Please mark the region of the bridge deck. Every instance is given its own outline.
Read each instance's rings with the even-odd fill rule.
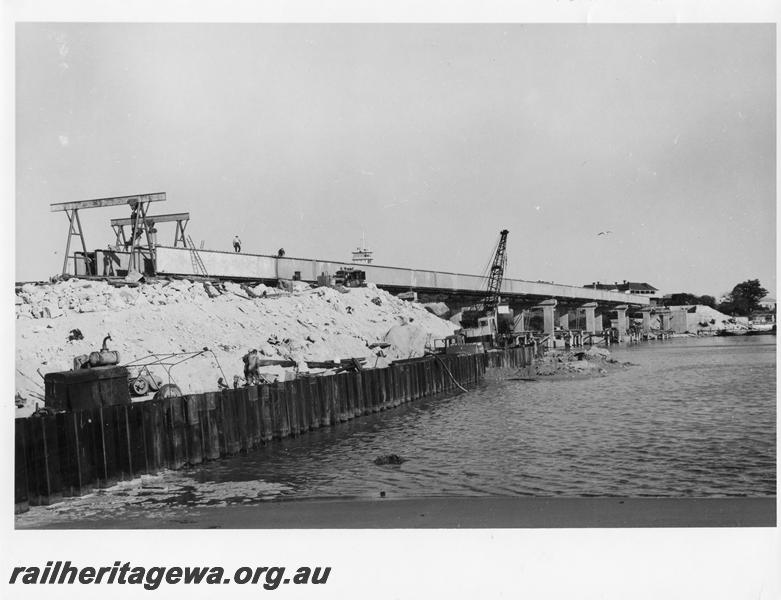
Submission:
[[[485,277],[454,273],[323,260],[238,253],[209,250],[197,250],[198,254],[209,276],[261,280],[292,279],[296,277],[305,282],[316,282],[318,276],[324,273],[332,275],[340,269],[353,268],[365,271],[367,280],[381,287],[401,291],[438,292],[476,294],[486,291],[487,282]],[[504,279],[502,286],[502,296],[506,298],[546,299],[555,298],[563,302],[598,302],[602,304],[627,304],[637,306],[649,305],[650,300],[646,297],[573,286],[511,279]],[[198,275],[193,259],[193,251],[189,249],[159,246],[156,251],[157,270],[160,275]]]

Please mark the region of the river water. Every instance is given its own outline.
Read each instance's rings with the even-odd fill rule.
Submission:
[[[162,473],[49,508],[75,518],[143,508],[255,503],[274,498],[376,497],[398,498],[428,496],[612,496],[635,497],[776,496],[776,337],[758,337],[684,338],[611,348],[614,358],[633,365],[597,378],[567,381],[487,381],[467,393],[432,398],[278,442],[249,453],[181,471]],[[401,465],[376,466],[374,458],[393,453],[406,459]]]
[[[687,338],[612,348],[614,359],[635,364],[605,377],[570,381],[491,381],[468,393],[426,400],[277,443],[247,455],[213,463],[199,469],[196,476],[202,482],[263,480],[280,486],[283,495],[298,497],[377,496],[382,492],[394,497],[458,495],[669,496],[771,496],[776,494],[776,429],[775,336]],[[376,466],[373,459],[393,453],[407,459],[399,466]]]

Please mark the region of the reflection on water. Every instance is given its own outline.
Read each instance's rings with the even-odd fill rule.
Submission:
[[[775,336],[746,338],[687,338],[614,349],[614,358],[637,365],[599,379],[555,382],[508,381],[487,383],[466,394],[423,401],[274,444],[245,456],[216,462],[191,471],[202,483],[259,480],[279,485],[283,496],[377,496],[382,491],[393,497],[432,495],[565,495],[676,496],[775,495]],[[374,457],[395,453],[407,459],[401,466],[376,466]]]
[[[467,393],[425,400],[275,443],[246,455],[225,459],[183,471],[163,473],[17,517],[18,526],[56,518],[74,519],[135,513],[167,515],[174,508],[254,503],[276,498],[336,497],[377,497],[384,491],[387,497],[492,495],[637,496],[774,496],[776,492],[775,336],[733,338],[686,338],[613,349],[614,358],[636,365],[603,377],[579,381],[540,382],[512,381],[488,382]],[[401,465],[376,466],[375,457],[396,453],[407,460]]]

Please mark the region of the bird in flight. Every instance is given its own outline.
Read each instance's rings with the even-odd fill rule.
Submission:
[[[608,235],[613,232],[609,230],[605,230],[607,231],[602,231],[597,234],[598,236],[607,235]]]

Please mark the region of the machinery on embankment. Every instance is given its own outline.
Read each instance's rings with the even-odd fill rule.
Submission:
[[[508,230],[504,229],[500,234],[488,275],[487,291],[482,301],[462,312],[461,323],[465,343],[481,343],[491,348],[506,347],[517,345],[517,341],[513,335],[514,319],[513,310],[506,304],[502,304],[500,293],[506,265],[506,249]]]

